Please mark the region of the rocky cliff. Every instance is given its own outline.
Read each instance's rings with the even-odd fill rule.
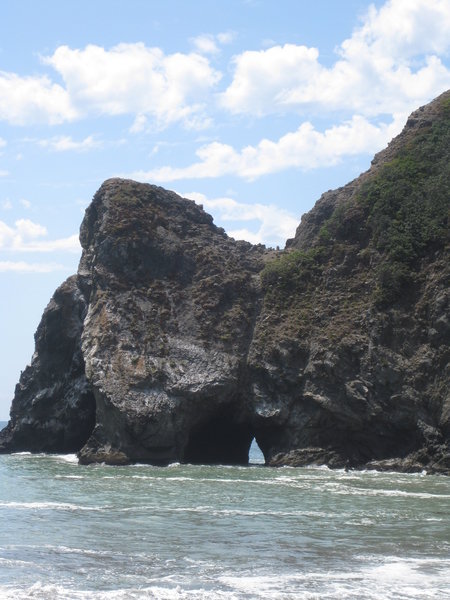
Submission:
[[[78,272],[55,292],[36,334],[36,351],[31,364],[21,376],[12,405],[10,425],[0,434],[0,451],[78,451],[80,462],[122,464],[137,461],[163,465],[173,461],[246,464],[251,441],[255,436],[269,465],[327,464],[331,466],[450,473],[449,276],[450,91],[411,115],[403,132],[373,160],[371,169],[343,188],[325,193],[311,212],[304,216],[295,236],[280,253],[229,238],[199,206],[159,187],[118,179],[105,181],[87,211],[79,233],[83,251]]]

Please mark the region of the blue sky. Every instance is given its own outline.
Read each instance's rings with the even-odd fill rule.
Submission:
[[[326,190],[341,186],[368,168],[372,156],[400,131],[409,113],[450,87],[450,0],[397,0],[369,2],[362,0],[277,0],[182,1],[178,0],[63,0],[17,0],[0,4],[0,278],[1,284],[0,419],[7,419],[14,386],[33,352],[33,335],[44,308],[56,287],[76,270],[80,254],[78,230],[86,206],[104,179],[118,175],[161,185],[200,202],[233,237],[280,247],[293,234],[300,218]]]

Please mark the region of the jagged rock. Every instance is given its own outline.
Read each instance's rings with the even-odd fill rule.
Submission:
[[[86,379],[80,341],[86,309],[85,299],[77,284],[77,276],[72,276],[58,288],[46,309],[35,335],[35,351],[31,363],[21,375],[20,380],[16,387],[9,423],[0,435],[0,451],[67,452],[76,452],[82,447],[90,435],[95,421],[95,403],[90,385]]]
[[[258,416],[258,406],[270,406],[271,412],[253,419],[264,432],[260,444],[270,465],[328,464],[332,466],[386,468],[405,471],[449,472],[450,361],[448,320],[450,304],[449,285],[450,91],[412,114],[403,132],[375,157],[370,170],[343,188],[325,193],[313,209],[303,217],[294,238],[287,243],[288,251],[263,271],[264,300],[247,359],[254,391],[250,413]]]
[[[257,273],[261,270],[263,249],[229,239],[222,230],[213,225],[212,218],[196,205],[160,188],[128,181],[110,180],[102,186],[87,211],[80,234],[83,251],[79,272],[81,284],[90,298],[82,339],[82,348],[88,377],[96,399],[96,426],[86,445],[80,451],[80,462],[100,461],[118,463],[138,461],[166,464],[171,461],[246,462],[252,436],[245,411],[245,362],[259,305]]]
[[[135,461],[166,465],[170,462],[247,463],[250,443],[255,436],[269,466],[323,464],[338,468],[370,468],[450,473],[449,310],[449,274],[450,92],[412,114],[403,132],[375,157],[371,169],[343,188],[325,193],[304,219],[283,253],[228,238],[201,207],[159,187],[118,179],[105,181],[87,211],[79,233],[83,251],[78,273],[58,289],[44,314],[36,335],[36,354],[17,385],[8,427],[0,435],[0,451],[78,451],[81,463],[125,464]]]

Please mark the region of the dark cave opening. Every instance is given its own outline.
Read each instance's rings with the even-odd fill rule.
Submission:
[[[228,414],[216,414],[192,431],[184,455],[184,462],[194,464],[248,465],[249,460],[249,451],[254,435],[249,425],[245,423],[239,423]]]

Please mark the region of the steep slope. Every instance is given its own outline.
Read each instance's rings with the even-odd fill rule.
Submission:
[[[87,211],[79,233],[83,251],[78,273],[58,289],[44,314],[36,335],[36,353],[17,386],[8,428],[0,434],[0,451],[78,451],[81,462],[124,464],[135,461],[164,464],[174,461],[217,463],[246,463],[251,440],[255,436],[269,465],[326,464],[337,467],[361,467],[450,473],[449,276],[450,91],[411,115],[403,132],[375,157],[370,170],[343,188],[325,193],[304,219],[282,253],[230,239],[199,206],[159,187],[118,179],[105,181]]]
[[[402,134],[393,140],[387,149],[376,156],[370,170],[345,187],[324,194],[311,212],[304,216],[294,239],[288,241],[286,253],[266,267],[262,274],[265,296],[262,312],[255,331],[249,361],[255,388],[251,412],[258,414],[257,423],[267,431],[260,443],[270,464],[307,464],[314,462],[343,466],[372,466],[410,470],[420,469],[424,465],[437,470],[449,470],[448,444],[450,429],[449,344],[449,275],[450,93],[446,94],[411,115]]]

